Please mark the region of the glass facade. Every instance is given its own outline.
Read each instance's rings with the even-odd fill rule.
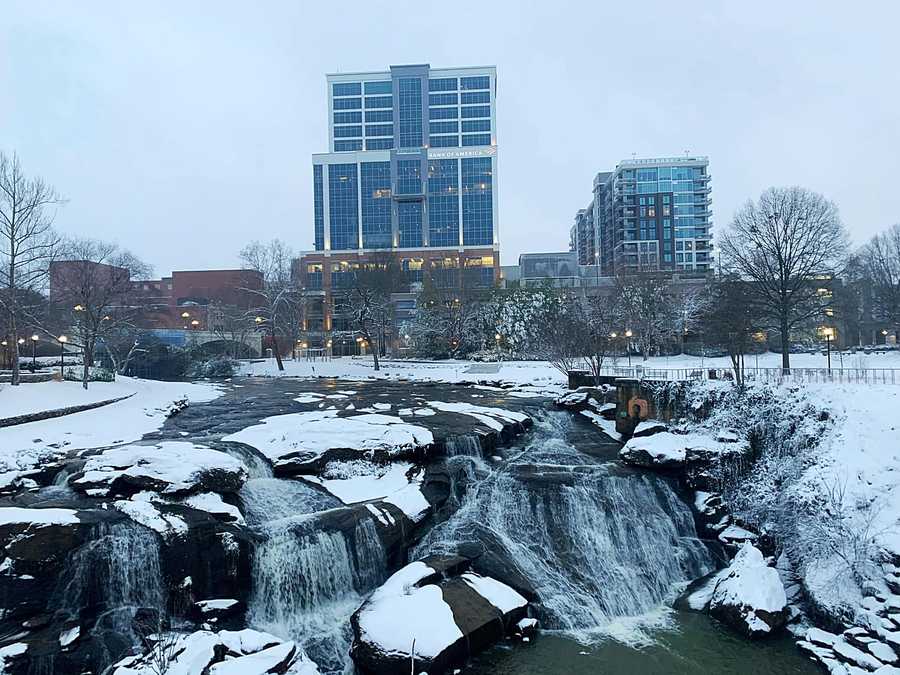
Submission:
[[[399,160],[397,163],[397,193],[403,195],[417,195],[422,193],[421,162],[418,159],[414,160]]]
[[[423,143],[422,114],[422,81],[418,78],[400,78],[398,84],[399,98],[398,121],[399,119],[398,148],[422,147]]]
[[[358,234],[358,187],[357,164],[330,164],[329,169],[329,208],[330,248],[334,250],[354,249],[359,247]]]
[[[492,166],[491,157],[462,159],[462,177],[463,245],[493,245],[493,221]]]
[[[422,202],[418,201],[398,202],[398,223],[399,247],[403,248],[418,247],[423,246],[422,209]]]
[[[459,201],[458,197],[459,183],[458,160],[450,160],[430,160],[429,164],[428,187],[428,206],[429,246],[459,246]]]
[[[314,237],[316,250],[322,250],[324,247],[324,211],[323,178],[323,170],[322,165],[313,165],[314,191]]]
[[[390,162],[366,162],[360,164],[361,172],[361,184],[362,244],[363,248],[390,248],[392,243],[391,228],[391,185]]]

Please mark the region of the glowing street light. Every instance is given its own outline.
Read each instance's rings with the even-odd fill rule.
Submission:
[[[829,326],[820,327],[820,332],[826,340],[827,354],[827,368],[830,373],[831,367],[830,355],[831,347],[831,342],[834,338],[835,334],[834,328]]]
[[[39,336],[36,334],[31,335],[32,347],[32,370],[36,370],[36,345],[39,340]]]
[[[77,312],[81,312],[85,311],[85,307],[79,303],[75,305],[73,309]]]
[[[61,356],[60,371],[61,379],[64,379],[64,349],[69,337],[65,335],[60,335],[57,339],[60,344],[61,351],[60,352]]]

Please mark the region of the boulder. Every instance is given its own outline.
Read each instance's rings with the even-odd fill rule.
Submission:
[[[668,432],[663,432],[651,436],[633,437],[620,449],[619,456],[625,463],[645,468],[664,469],[673,469],[683,467],[685,463],[690,436],[684,435],[678,435]]]
[[[526,616],[529,601],[510,587],[492,578],[465,571],[465,558],[433,556],[404,566],[379,587],[351,618],[354,635],[351,654],[358,671],[364,675],[389,675],[408,671],[414,659],[413,672],[439,675],[463,666],[469,657],[509,635],[532,629],[529,624],[518,625]]]
[[[632,434],[632,438],[639,438],[652,436],[669,430],[666,424],[657,420],[646,419],[639,422]]]
[[[129,445],[108,449],[87,458],[82,470],[69,479],[70,486],[90,496],[108,496],[113,495],[130,496],[143,491],[156,492],[168,495],[188,495],[200,492],[230,493],[238,491],[247,478],[247,470],[239,460],[223,452],[188,442],[167,441],[154,445]]]
[[[751,638],[765,637],[777,631],[785,625],[787,618],[787,597],[777,570],[768,566],[761,552],[750,543],[745,543],[717,583],[709,603],[709,613]]]
[[[240,626],[247,606],[241,601],[234,599],[210,599],[194,602],[191,609],[191,617],[196,623],[223,628],[236,628]]]

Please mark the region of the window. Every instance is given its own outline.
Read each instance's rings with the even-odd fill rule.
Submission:
[[[671,214],[671,209],[670,205],[664,204],[662,208],[662,215],[665,216],[670,216]]]
[[[352,112],[335,112],[334,115],[333,122],[337,124],[358,123],[362,123],[362,113],[358,111]]]
[[[367,110],[365,113],[365,119],[366,123],[374,123],[393,122],[393,110]]]
[[[466,120],[462,122],[462,132],[491,132],[491,119],[480,119],[478,120]]]
[[[393,100],[391,96],[374,96],[365,98],[365,109],[384,108],[391,108],[393,105]]]
[[[436,79],[429,79],[429,92],[442,91],[456,91],[458,87],[457,84],[457,78],[440,78]]]
[[[329,169],[329,217],[331,245],[332,250],[354,249],[359,247],[358,235],[357,170],[357,164],[330,164]]]
[[[493,206],[492,183],[492,166],[491,157],[483,158],[466,158],[462,160],[463,218],[463,245],[493,245]]]
[[[454,159],[449,160],[432,160],[429,165],[428,194],[429,246],[459,246],[459,202],[458,198],[459,182],[458,162]]]
[[[450,122],[431,122],[429,126],[429,130],[431,134],[450,133],[457,133],[459,129],[459,123],[455,120]]]
[[[491,139],[490,134],[473,134],[471,135],[463,135],[463,146],[485,146],[491,144]]]
[[[458,97],[456,93],[429,94],[429,105],[435,106],[448,105],[456,105],[458,102]]]
[[[364,85],[365,94],[392,94],[392,81],[375,81],[373,82],[365,82]]]
[[[335,138],[357,137],[362,135],[362,126],[358,125],[354,126],[340,126],[334,127],[334,134]]]
[[[335,140],[334,145],[334,151],[337,152],[362,151],[362,139],[357,140]]]
[[[454,119],[458,118],[458,108],[429,108],[429,120]]]
[[[367,162],[360,165],[361,177],[362,244],[364,248],[390,248],[392,242],[391,229],[391,185],[390,162]]]
[[[420,171],[421,163],[417,160],[397,160],[397,194],[422,194],[422,187]]]
[[[647,212],[647,216],[650,217],[655,217],[656,213],[655,207],[648,207]]]
[[[334,110],[342,110],[361,109],[361,98],[349,98],[347,99],[333,99],[333,106]]]
[[[657,181],[657,169],[638,169],[637,172],[637,181],[640,182]]]
[[[361,86],[359,82],[352,83],[333,83],[332,88],[333,96],[357,96],[361,94]]]
[[[490,103],[490,92],[488,91],[478,92],[464,92],[461,96],[461,102],[464,104],[477,104]]]
[[[462,108],[461,116],[464,118],[490,117],[491,113],[490,110],[490,106],[470,106]]]
[[[398,143],[400,148],[422,147],[423,143],[422,96],[422,81],[417,78],[401,78],[398,83],[399,99],[398,105],[399,109],[399,116]]]
[[[422,217],[422,202],[418,201],[398,202],[398,215],[399,247],[404,248],[420,247],[423,246]],[[410,277],[410,281],[421,281],[421,262],[418,269],[418,280]]]
[[[429,142],[431,147],[459,147],[459,137],[456,135],[447,135],[445,136],[430,136]]]
[[[393,137],[390,138],[377,138],[367,139],[365,144],[367,150],[378,150],[393,149]]]
[[[324,207],[323,184],[323,172],[322,165],[313,165],[314,189],[314,228],[315,250],[324,250]]]
[[[460,78],[460,90],[471,90],[490,89],[490,78],[487,76],[478,76],[476,77],[466,77]]]
[[[393,136],[393,124],[382,124],[380,125],[367,125],[365,129],[366,133],[366,136]]]

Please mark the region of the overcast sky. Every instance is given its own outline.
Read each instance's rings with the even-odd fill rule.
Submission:
[[[433,66],[497,65],[499,82],[498,117],[501,252],[503,264],[514,264],[521,252],[565,250],[574,213],[590,201],[593,175],[625,158],[703,153],[710,158],[715,229],[724,227],[740,204],[770,185],[800,184],[835,200],[856,244],[900,219],[898,184],[900,174],[900,2],[608,2],[474,3],[338,2],[52,2],[5,0],[0,15],[0,150],[18,152],[27,171],[47,178],[70,200],[56,217],[60,231],[113,240],[139,254],[161,274],[177,269],[237,266],[237,251],[251,239],[283,238],[297,251],[312,248],[311,153],[327,151],[326,72],[385,69],[391,64],[428,62]]]

